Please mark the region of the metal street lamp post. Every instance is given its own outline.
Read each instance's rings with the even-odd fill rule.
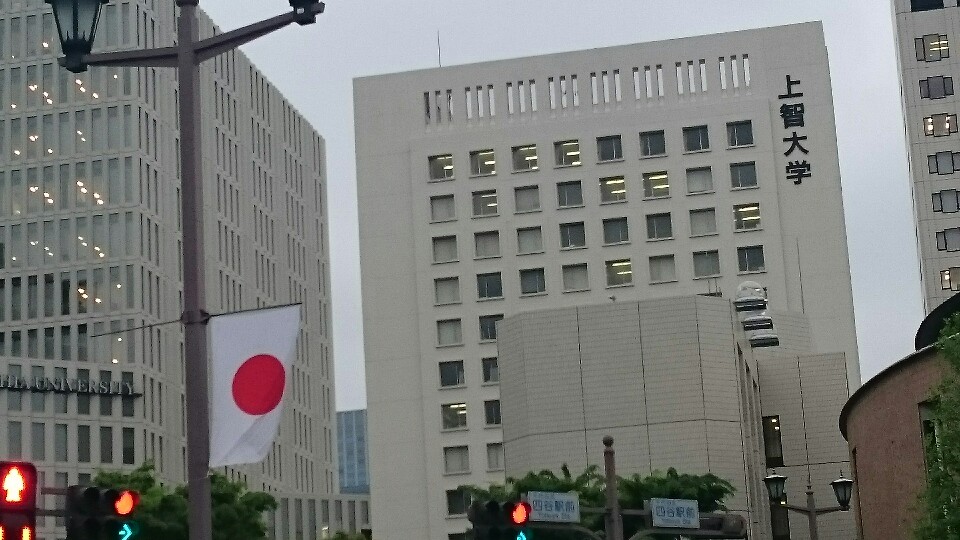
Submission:
[[[839,506],[820,508],[816,507],[812,485],[808,482],[806,493],[807,497],[807,505],[803,507],[782,502],[785,492],[786,476],[780,475],[775,472],[763,479],[767,488],[771,503],[778,505],[792,511],[804,514],[808,517],[810,540],[819,540],[816,518],[820,515],[840,511],[846,511],[850,508],[849,504],[852,496],[853,481],[842,476],[831,483]]]
[[[293,11],[245,27],[200,40],[197,14],[198,0],[175,0],[180,10],[177,44],[169,47],[91,54],[101,9],[108,0],[45,0],[52,7],[64,56],[60,64],[73,73],[83,72],[90,66],[171,67],[178,69],[183,239],[183,294],[184,309],[181,318],[185,334],[188,479],[189,511],[189,531],[191,540],[212,540],[209,458],[208,361],[206,337],[206,325],[209,319],[205,299],[203,245],[203,194],[201,144],[201,101],[199,75],[200,64],[295,22],[302,25],[311,24],[324,10],[324,3],[317,0],[289,0]]]

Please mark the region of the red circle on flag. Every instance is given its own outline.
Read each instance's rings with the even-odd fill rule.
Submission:
[[[285,386],[285,369],[281,362],[272,355],[261,354],[252,357],[243,362],[234,375],[232,386],[233,398],[238,407],[244,412],[250,415],[263,415],[272,411],[280,404]]]

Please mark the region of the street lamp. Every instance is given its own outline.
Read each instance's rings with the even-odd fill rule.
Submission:
[[[787,477],[774,472],[763,479],[767,488],[771,502],[790,511],[801,513],[807,515],[810,533],[810,540],[819,540],[816,519],[818,515],[849,510],[849,505],[852,494],[853,481],[842,476],[831,483],[839,506],[816,508],[812,485],[808,483],[806,492],[807,498],[807,503],[805,507],[788,504],[783,501]]]
[[[82,56],[91,53],[94,38],[102,7],[109,0],[44,0],[51,5],[53,13],[58,29],[59,37],[65,57],[64,67],[74,73],[82,73],[87,67],[81,61]]]
[[[210,435],[208,393],[208,363],[206,326],[211,316],[206,310],[204,257],[203,253],[204,215],[202,169],[202,145],[200,64],[296,22],[303,25],[315,22],[316,16],[324,11],[324,4],[318,0],[289,0],[293,11],[240,28],[203,39],[199,39],[198,0],[175,0],[179,13],[176,42],[173,46],[90,54],[102,5],[108,0],[45,0],[53,8],[64,57],[60,64],[73,73],[84,72],[88,66],[159,67],[177,68],[178,99],[180,126],[181,205],[183,248],[183,312],[180,318],[184,328],[184,355],[186,359],[187,467],[189,506],[188,527],[191,540],[212,540],[212,503],[209,470]]]

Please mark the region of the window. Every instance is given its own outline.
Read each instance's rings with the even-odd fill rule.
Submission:
[[[735,230],[741,231],[744,230],[759,229],[761,224],[760,217],[760,210],[758,202],[745,204],[735,205],[733,209],[735,221]]]
[[[924,135],[929,136],[940,137],[949,135],[958,131],[957,120],[957,114],[936,114],[924,118]]]
[[[487,150],[477,151],[470,152],[471,175],[476,176],[492,175],[496,173],[496,164],[494,152],[491,148]]]
[[[747,146],[754,144],[752,126],[752,122],[748,120],[749,121],[733,122],[727,124],[728,143],[730,147]]]
[[[446,236],[444,237],[437,237],[433,238],[433,255],[434,263],[440,263],[456,261],[458,257],[457,250],[457,241],[456,236]]]
[[[465,384],[465,377],[463,361],[458,359],[457,361],[447,361],[439,363],[439,374],[441,387],[461,386]]]
[[[940,76],[934,76],[919,81],[920,92],[921,98],[936,99],[941,99],[947,96],[953,95],[954,91],[952,77]]]
[[[539,253],[543,252],[541,227],[531,227],[529,228],[522,228],[517,230],[518,254],[526,254]]]
[[[784,467],[781,437],[781,428],[779,416],[768,416],[762,418],[762,427],[764,448],[767,468],[780,467]]]
[[[660,283],[676,281],[676,276],[675,259],[673,255],[665,255],[661,256],[654,256],[649,258],[650,280],[651,283]]]
[[[459,429],[467,427],[467,407],[465,403],[452,403],[441,405],[442,429]]]
[[[628,242],[629,238],[628,222],[626,217],[621,217],[617,218],[603,219],[604,244],[614,244]]]
[[[515,209],[516,213],[537,211],[541,209],[539,194],[539,186],[526,186],[515,188]]]
[[[710,149],[708,130],[706,125],[683,128],[684,144],[685,151],[690,152],[706,150]]]
[[[698,278],[720,276],[720,267],[718,251],[712,250],[693,253],[694,270],[694,276]]]
[[[599,180],[600,190],[600,198],[602,203],[606,203],[617,202],[626,200],[626,186],[624,176],[602,178]]]
[[[628,285],[632,283],[632,264],[628,258],[623,260],[618,260],[606,261],[606,278],[608,287],[617,286]]]
[[[942,251],[946,251],[951,252],[960,251],[960,228],[950,228],[936,233],[937,250]]]
[[[643,179],[644,197],[649,198],[653,198],[668,197],[670,194],[668,174],[666,171],[658,171],[660,172],[643,173]]]
[[[497,272],[495,273],[478,274],[477,279],[478,299],[484,299],[499,298],[503,297],[502,288],[501,274]]]
[[[499,231],[475,232],[475,258],[481,258],[500,257],[499,236]]]
[[[441,278],[435,279],[435,304],[438,305],[460,303],[459,277],[450,277],[448,278]]]
[[[930,174],[936,174],[943,175],[950,174],[960,169],[960,152],[943,151],[932,155],[928,155],[928,166]]]
[[[498,215],[498,203],[496,190],[485,190],[483,191],[473,192],[472,196],[473,208],[473,214],[475,217],[480,216]]]
[[[576,248],[585,246],[585,231],[583,222],[574,222],[568,223],[560,224],[560,244],[562,249]]]
[[[589,289],[589,283],[586,263],[581,264],[565,265],[562,268],[563,291],[583,291]]]
[[[519,271],[520,276],[521,294],[533,294],[542,293],[546,291],[544,268],[536,268],[534,269],[525,269]]]
[[[471,501],[468,492],[460,488],[446,491],[446,497],[447,511],[448,515],[462,515],[466,514]]]
[[[467,446],[457,446],[455,447],[448,447],[444,448],[444,472],[448,474],[456,474],[469,473],[470,469],[469,462],[469,450]]]
[[[700,168],[686,169],[687,191],[689,194],[700,193],[713,192],[714,188],[712,174],[712,169],[709,167],[704,167]]]
[[[944,0],[911,0],[911,11],[915,12],[922,11],[937,9],[944,9]]]
[[[457,345],[462,344],[462,331],[460,319],[450,319],[448,320],[442,320],[437,322],[438,345],[442,346]]]
[[[701,236],[715,234],[717,233],[716,216],[716,212],[714,208],[708,208],[704,209],[690,210],[690,224],[691,236]]]
[[[479,319],[480,339],[484,341],[491,340],[495,340],[497,337],[496,323],[503,319],[503,314],[495,315],[480,316]]]
[[[958,191],[953,189],[948,189],[932,194],[933,212],[954,213],[960,211],[960,196],[958,196]]]
[[[490,471],[497,471],[504,470],[504,451],[502,443],[487,443],[487,469]]]
[[[500,425],[501,421],[500,400],[489,400],[484,402],[485,421],[486,425]]]
[[[731,177],[731,185],[733,189],[753,187],[757,187],[757,179],[756,166],[754,162],[746,162],[744,163],[735,163],[730,165]]]
[[[742,273],[753,272],[764,272],[765,268],[764,255],[762,246],[750,246],[746,247],[737,247],[739,271]]]
[[[941,285],[943,290],[960,291],[960,267],[953,267],[940,272],[941,278]]]
[[[583,204],[581,182],[579,181],[574,181],[570,182],[557,183],[558,204],[559,208],[568,207],[582,206]]]
[[[577,166],[581,165],[579,140],[568,140],[554,143],[555,157],[555,162],[558,167],[573,166]]]
[[[454,178],[453,156],[449,154],[439,155],[428,157],[430,180],[444,180]]]
[[[512,148],[513,167],[515,171],[527,171],[538,170],[538,155],[536,145],[527,145]]]
[[[481,360],[483,382],[488,383],[499,382],[499,376],[498,357],[488,357]]]
[[[431,221],[436,222],[450,221],[456,218],[454,195],[444,195],[440,196],[435,196],[430,198]]]
[[[664,130],[658,131],[643,132],[639,134],[640,142],[641,155],[645,157],[661,156],[666,154]]]
[[[933,62],[949,57],[949,43],[946,35],[934,34],[929,34],[919,38],[915,38],[916,57],[918,61]]]
[[[602,162],[606,161],[619,160],[623,158],[622,150],[621,137],[620,135],[597,137],[597,151],[598,161]]]
[[[672,221],[670,213],[646,215],[647,229],[647,236],[648,240],[652,240],[669,239],[673,237],[672,230]]]

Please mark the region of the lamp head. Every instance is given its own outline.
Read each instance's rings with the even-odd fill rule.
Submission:
[[[59,38],[64,56],[63,64],[70,72],[79,73],[86,71],[87,66],[82,63],[82,57],[91,52],[102,7],[109,0],[44,0],[51,5],[58,30]]]
[[[767,488],[771,502],[778,502],[782,500],[785,493],[785,484],[787,477],[777,474],[775,470],[772,474],[764,478],[764,483]]]
[[[841,477],[831,483],[832,488],[833,487],[838,504],[845,510],[849,508],[853,487],[854,481],[850,479],[846,478],[841,475]]]

